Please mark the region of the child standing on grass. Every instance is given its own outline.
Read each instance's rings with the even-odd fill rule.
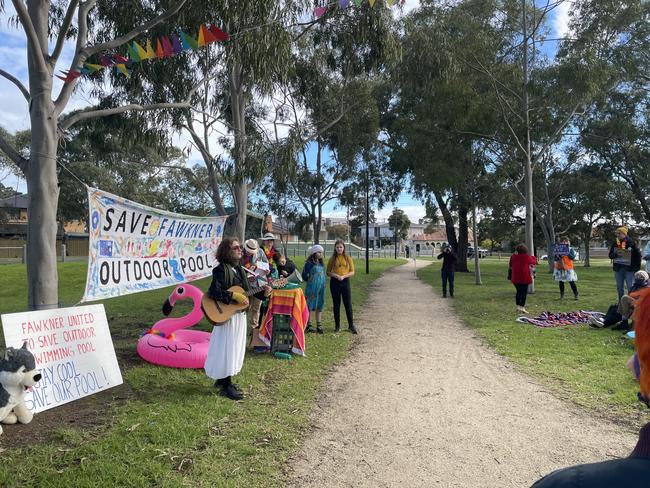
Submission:
[[[357,334],[357,330],[354,325],[353,318],[353,313],[351,297],[350,279],[355,273],[354,265],[352,260],[345,252],[345,242],[338,238],[335,242],[335,250],[328,262],[327,269],[327,275],[331,277],[330,285],[330,289],[333,301],[333,308],[336,332],[340,331],[340,308],[341,298],[343,299],[348,325],[348,329],[352,334]]]
[[[574,295],[574,299],[578,301],[579,297],[578,290],[575,282],[578,280],[577,275],[574,269],[574,262],[576,255],[575,251],[569,247],[569,255],[554,255],[554,268],[553,275],[555,281],[559,282],[560,298],[563,299],[565,290],[565,282],[568,282]],[[568,237],[562,237],[559,243],[568,246],[570,243]]]
[[[311,320],[312,314],[315,315],[316,323],[316,332],[320,334],[324,332],[321,322],[321,313],[324,306],[325,284],[326,279],[323,261],[323,247],[317,244],[311,247],[309,251],[309,256],[304,266],[302,273],[303,280],[307,282],[305,293],[310,316],[305,332],[312,332],[311,327]]]

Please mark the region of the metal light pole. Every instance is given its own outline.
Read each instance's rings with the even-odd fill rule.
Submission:
[[[365,208],[366,214],[366,236],[365,257],[365,268],[366,274],[369,274],[369,181],[368,174],[366,171],[366,210]]]

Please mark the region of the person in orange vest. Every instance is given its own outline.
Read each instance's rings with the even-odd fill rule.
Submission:
[[[575,300],[579,300],[579,295],[576,283],[578,279],[577,275],[574,269],[574,261],[576,257],[575,251],[570,247],[570,243],[568,237],[562,237],[559,242],[561,244],[568,247],[568,254],[554,254],[554,270],[553,272],[554,280],[559,283],[560,297],[562,299],[564,298],[565,286],[565,282],[568,282],[574,295]]]

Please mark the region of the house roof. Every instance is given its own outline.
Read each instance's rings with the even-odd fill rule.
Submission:
[[[28,194],[17,194],[12,196],[0,199],[0,207],[9,208],[19,208],[28,209]]]

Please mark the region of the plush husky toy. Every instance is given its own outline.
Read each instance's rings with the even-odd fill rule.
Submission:
[[[13,424],[17,422],[25,424],[30,423],[34,415],[27,408],[24,398],[26,390],[36,384],[43,377],[36,368],[35,359],[32,353],[27,350],[26,342],[21,348],[17,349],[11,347],[7,348],[4,357],[0,359],[0,422],[7,424]],[[3,429],[0,425],[0,435]]]

